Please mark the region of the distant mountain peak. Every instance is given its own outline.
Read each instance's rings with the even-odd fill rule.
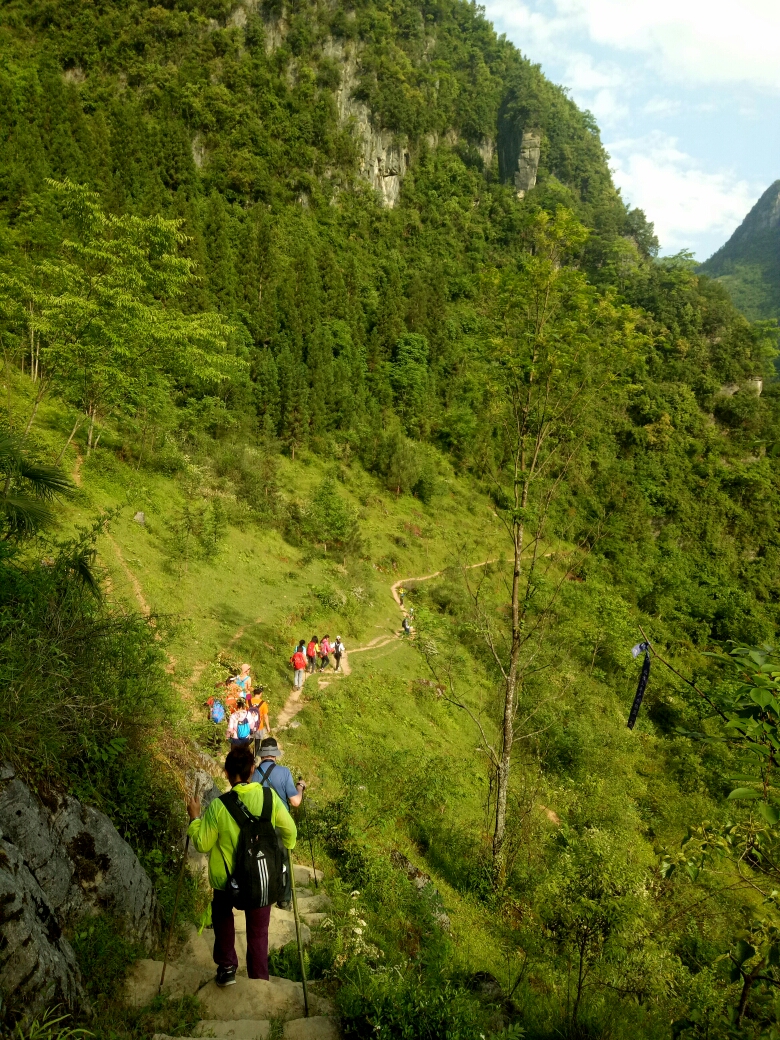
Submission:
[[[780,318],[780,179],[777,179],[763,194],[728,241],[708,260],[700,267],[700,271],[722,282],[728,289],[737,307],[750,319]]]

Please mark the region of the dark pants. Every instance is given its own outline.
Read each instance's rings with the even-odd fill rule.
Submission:
[[[238,968],[238,960],[235,948],[235,928],[232,903],[228,893],[215,889],[212,904],[212,923],[214,931],[214,943],[213,958],[217,966]],[[248,977],[269,980],[268,962],[268,934],[271,911],[271,906],[246,911],[247,967]]]
[[[334,653],[335,665],[335,671],[338,671],[340,669],[341,653]]]
[[[316,663],[316,657],[307,655],[308,667],[309,672],[313,673],[315,671]]]

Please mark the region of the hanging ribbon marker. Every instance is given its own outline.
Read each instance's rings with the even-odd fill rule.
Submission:
[[[639,713],[649,677],[651,660],[649,650],[649,646],[645,641],[633,647],[631,652],[634,659],[644,651],[645,656],[634,700],[631,709],[627,725],[629,729],[633,729]]]

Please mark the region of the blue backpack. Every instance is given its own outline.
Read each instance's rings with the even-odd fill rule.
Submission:
[[[224,720],[225,714],[225,709],[221,701],[215,699],[210,711],[210,719],[215,724],[220,723]]]
[[[248,720],[244,719],[238,723],[237,730],[237,738],[241,740],[249,739],[251,735],[251,727]]]

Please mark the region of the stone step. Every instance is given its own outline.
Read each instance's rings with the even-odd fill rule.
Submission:
[[[148,1005],[157,995],[163,966],[163,962],[149,959],[141,959],[134,964],[125,981],[124,999],[130,1007],[142,1007]],[[164,995],[174,998],[195,994],[206,981],[214,975],[214,965],[211,959],[209,964],[189,963],[172,963],[167,965],[164,985],[162,991]]]
[[[267,1040],[271,1026],[270,1022],[261,1020],[248,1020],[231,1022],[210,1020],[199,1022],[193,1038],[179,1038],[179,1040],[202,1040],[210,1037],[216,1040]],[[339,1040],[340,1034],[337,1023],[334,1019],[324,1016],[314,1016],[307,1019],[303,1018],[290,1020],[284,1023],[283,1032],[284,1040]],[[164,1034],[156,1034],[152,1040],[174,1040]]]
[[[270,1030],[270,1022],[262,1020],[248,1020],[230,1022],[215,1020],[204,1020],[198,1023],[194,1031],[196,1037],[200,1038],[213,1037],[217,1040],[266,1040]]]
[[[307,887],[314,884],[315,872],[311,866],[294,863],[293,865],[295,885]],[[324,879],[324,875],[320,870],[316,870],[316,879],[319,883]]]
[[[202,986],[197,995],[203,1012],[208,1019],[229,1022],[251,1019],[264,1020],[275,1018],[286,1020],[304,1017],[302,984],[273,976],[267,981],[239,976],[235,985],[220,989],[213,980]],[[318,1016],[332,1013],[330,1002],[313,991],[313,985],[308,986],[310,1011]]]
[[[324,911],[332,907],[332,900],[325,892],[311,893],[307,890],[297,891],[297,898],[299,913],[303,914]],[[303,892],[307,893],[305,896]]]

